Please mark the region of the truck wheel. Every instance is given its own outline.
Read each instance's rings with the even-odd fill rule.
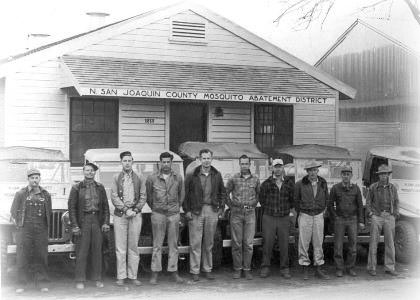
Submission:
[[[219,223],[218,225],[215,233],[214,240],[213,248],[212,250],[213,266],[215,269],[221,266],[222,265],[223,255],[223,241],[221,229]]]
[[[103,269],[106,275],[114,277],[115,275],[116,277],[116,262],[115,241],[113,228],[111,228],[110,231],[105,234],[104,233],[103,254]]]
[[[396,260],[402,263],[409,263],[414,257],[416,253],[416,233],[415,229],[412,224],[407,221],[400,221],[396,223],[395,232],[395,248]]]

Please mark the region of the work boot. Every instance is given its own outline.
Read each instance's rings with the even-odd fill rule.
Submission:
[[[184,283],[184,279],[181,277],[179,275],[177,271],[173,272],[172,271],[172,276],[175,282],[179,284],[180,284]]]
[[[336,276],[339,277],[343,277],[343,271],[341,270],[337,270],[336,272]]]
[[[233,276],[232,275],[233,279],[240,279],[241,277],[241,270],[235,270],[234,269]]]
[[[291,277],[290,272],[288,268],[281,270],[280,273],[282,277],[286,279],[290,279]]]
[[[210,272],[206,272],[205,275],[206,273],[206,278],[209,280],[215,280],[215,276],[214,273]]]
[[[308,280],[309,278],[309,266],[303,266],[303,278],[304,280]]]
[[[198,282],[200,280],[199,275],[200,274],[192,274],[192,279],[194,282]]]
[[[159,272],[152,272],[151,278],[150,280],[150,284],[155,285],[157,285],[158,273]]]
[[[96,287],[99,288],[103,288],[104,286],[103,282],[101,281],[96,281]]]
[[[325,273],[324,273],[319,265],[318,267],[317,265],[316,269],[315,274],[318,278],[326,280],[330,279],[329,278],[329,276]]]
[[[376,270],[368,270],[369,275],[374,276],[376,276]]]
[[[261,279],[262,278],[265,278],[269,276],[270,270],[271,269],[267,266],[263,266],[265,267],[262,267],[260,274]]]
[[[83,290],[85,287],[83,282],[78,282],[76,285],[76,289],[81,290]]]
[[[400,274],[394,270],[385,270],[385,273],[392,276],[397,276]]]
[[[117,279],[116,284],[118,286],[124,286],[124,279]]]
[[[26,290],[24,288],[18,287],[20,288],[16,288],[15,291],[16,294],[20,294],[24,292]]]
[[[348,270],[348,274],[353,277],[356,277],[357,275],[357,273],[353,270],[355,269],[351,268],[349,269]]]
[[[244,275],[247,280],[252,280],[253,278],[253,277],[250,270],[244,270]]]
[[[141,286],[142,284],[142,282],[140,280],[136,279],[130,279],[131,284],[132,284],[136,286]]]

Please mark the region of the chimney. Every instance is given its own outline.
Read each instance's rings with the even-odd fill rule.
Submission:
[[[41,33],[29,33],[27,36],[27,45],[25,49],[26,50],[30,50],[46,44],[48,43],[50,35],[49,34]]]
[[[88,29],[90,30],[95,29],[101,27],[105,25],[106,19],[110,14],[109,13],[101,12],[88,12],[85,14],[89,16],[89,25],[88,23],[89,28]]]

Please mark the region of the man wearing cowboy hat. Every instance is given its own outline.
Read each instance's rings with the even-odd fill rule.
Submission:
[[[280,252],[280,272],[283,277],[287,279],[291,278],[289,270],[289,259],[288,254],[289,238],[290,220],[289,216],[294,216],[291,210],[294,206],[293,198],[294,188],[294,182],[292,178],[284,176],[284,165],[282,159],[274,159],[272,164],[273,168],[273,174],[261,184],[259,199],[263,211],[262,222],[263,242],[263,253],[262,266],[260,275],[263,279],[269,275],[271,262],[271,258],[275,241],[276,235]]]
[[[16,293],[23,293],[26,285],[30,279],[30,275],[33,275],[31,279],[35,280],[35,285],[39,285],[41,292],[48,292],[48,288],[45,283],[49,281],[47,272],[48,258],[48,230],[52,208],[51,197],[49,193],[39,185],[41,175],[39,170],[32,168],[27,171],[28,186],[16,192],[11,209],[11,219],[16,226],[17,230],[16,242],[17,246],[16,252],[17,256],[17,276],[19,285],[16,289]]]
[[[91,277],[96,283],[96,287],[100,288],[104,287],[102,280],[102,243],[103,239],[102,232],[108,232],[110,229],[110,215],[107,195],[104,186],[94,180],[95,174],[98,168],[95,164],[89,162],[84,165],[83,170],[84,180],[74,185],[71,190],[68,201],[68,207],[70,220],[72,228],[72,232],[75,238],[76,246],[76,259],[75,274],[76,288],[82,290],[85,286],[87,265],[89,265]]]
[[[376,274],[377,256],[377,247],[382,229],[384,230],[385,256],[385,260],[384,264],[386,273],[393,276],[397,276],[399,275],[395,270],[395,249],[394,245],[395,227],[395,220],[399,215],[399,200],[397,190],[393,184],[389,182],[389,176],[392,172],[391,168],[384,164],[381,164],[378,168],[379,181],[372,184],[369,188],[366,200],[366,207],[369,217],[371,217],[370,240],[367,270],[370,275],[375,276]]]
[[[352,173],[352,167],[347,165],[342,168],[341,173],[342,182],[336,184],[331,188],[330,195],[330,200],[328,204],[330,214],[334,220],[334,260],[337,268],[336,273],[336,277],[342,277],[344,269],[343,248],[343,243],[345,232],[347,231],[348,240],[347,271],[352,277],[357,275],[354,269],[356,258],[357,235],[358,227],[362,229],[364,228],[363,217],[363,203],[360,188],[355,184],[351,183]]]
[[[324,263],[323,247],[322,249],[324,233],[324,213],[326,209],[328,201],[328,189],[326,180],[318,175],[319,168],[321,164],[315,161],[311,161],[304,165],[304,168],[308,174],[296,183],[294,195],[296,210],[299,216],[298,218],[299,234],[298,250],[299,264],[303,266],[304,280],[309,279],[308,274],[308,269],[311,262],[308,252],[309,246],[312,240],[314,265],[316,268],[315,275],[322,279],[330,279],[322,270],[321,267]]]

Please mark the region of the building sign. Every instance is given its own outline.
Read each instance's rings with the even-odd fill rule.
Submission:
[[[247,102],[270,103],[293,104],[335,105],[335,98],[315,96],[300,96],[278,95],[256,94],[227,93],[221,92],[207,92],[159,90],[143,89],[130,89],[104,88],[81,88],[81,96],[98,96],[121,97],[148,98],[184,100],[207,100],[233,102]]]

